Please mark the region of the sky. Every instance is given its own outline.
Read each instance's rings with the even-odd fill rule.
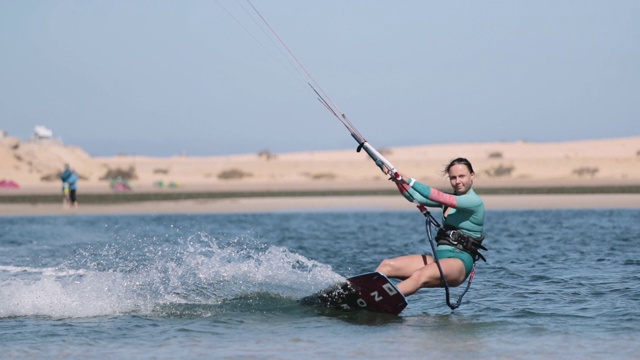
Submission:
[[[525,141],[551,142],[640,136],[640,2],[635,0],[499,1],[251,0],[255,6],[314,79],[372,145],[378,148],[415,145]],[[79,146],[93,156],[133,155],[162,156],[212,156],[257,153],[264,150],[277,153],[347,149],[358,146],[344,126],[317,100],[299,66],[251,12],[246,0],[26,1],[0,0],[0,130],[28,141],[36,125],[46,125],[66,145]]]

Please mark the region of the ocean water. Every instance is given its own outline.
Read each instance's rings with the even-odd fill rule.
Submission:
[[[473,283],[460,308],[452,312],[446,305],[444,289],[423,290],[408,298],[409,306],[398,316],[359,311],[347,312],[299,305],[298,300],[345,278],[374,270],[381,259],[408,253],[429,252],[423,215],[413,211],[383,212],[363,211],[182,215],[0,217],[0,359],[22,358],[73,359],[100,358],[154,359],[263,358],[429,358],[534,359],[637,359],[640,353],[640,210],[589,210],[488,211],[487,218],[487,263],[479,263]],[[461,286],[451,290],[453,301],[462,290]]]

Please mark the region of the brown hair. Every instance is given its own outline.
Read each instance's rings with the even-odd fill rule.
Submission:
[[[471,164],[470,161],[465,158],[460,157],[453,160],[446,166],[444,170],[444,174],[446,175],[448,174],[450,169],[455,165],[464,165],[467,167],[471,174],[475,173]]]

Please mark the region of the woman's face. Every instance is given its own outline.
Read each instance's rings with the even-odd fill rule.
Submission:
[[[448,173],[449,177],[450,183],[455,194],[459,195],[463,195],[467,193],[471,188],[473,184],[473,180],[474,174],[470,172],[466,165],[460,164],[455,165],[451,166]]]

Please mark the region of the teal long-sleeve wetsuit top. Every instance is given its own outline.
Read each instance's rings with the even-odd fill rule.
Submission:
[[[414,179],[409,179],[410,188],[404,196],[410,201],[414,200],[428,207],[450,208],[443,215],[443,226],[450,227],[458,229],[474,237],[478,238],[482,236],[484,223],[485,213],[484,203],[472,188],[465,195],[458,195],[446,193],[419,182]]]

